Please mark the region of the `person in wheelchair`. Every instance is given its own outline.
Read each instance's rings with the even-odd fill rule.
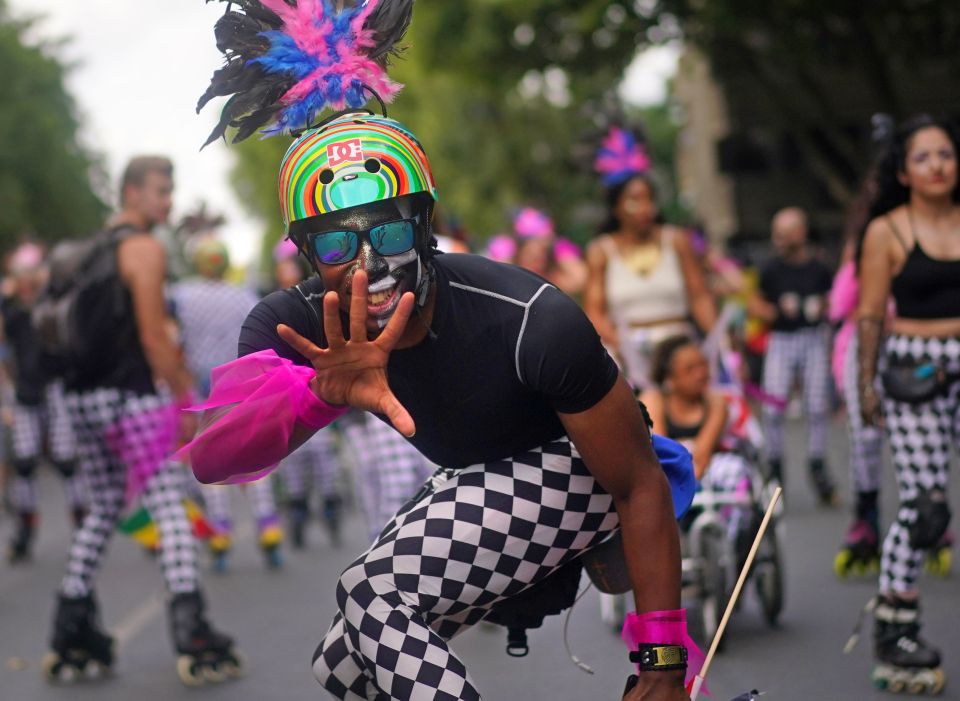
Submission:
[[[711,635],[727,597],[746,558],[762,516],[760,501],[762,479],[758,467],[756,446],[752,446],[742,426],[750,416],[743,416],[743,405],[725,389],[713,387],[708,359],[695,341],[688,336],[666,338],[655,350],[652,362],[653,387],[643,392],[639,398],[647,408],[656,432],[682,443],[692,453],[698,490],[691,508],[679,523],[685,542],[684,580],[687,581],[688,565],[694,563],[691,579],[700,583],[699,597],[702,606],[711,598],[710,611],[702,613],[714,620],[704,622],[704,633]],[[756,562],[762,563],[757,585],[765,617],[773,625],[782,607],[782,585],[775,533],[766,542]],[[707,543],[703,533],[717,523],[726,537],[723,544]]]

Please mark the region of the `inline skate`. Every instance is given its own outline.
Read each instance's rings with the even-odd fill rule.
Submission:
[[[42,661],[42,670],[48,680],[55,683],[68,683],[84,678],[102,678],[110,673],[114,660],[114,640],[100,628],[97,604],[92,594],[77,598],[59,596],[54,622],[51,650]]]
[[[879,689],[895,693],[922,694],[939,694],[947,681],[941,665],[940,653],[919,637],[920,628],[918,603],[893,597],[881,597],[877,602],[874,612],[875,627],[874,638],[876,664],[871,675],[872,683]]]
[[[213,628],[205,616],[205,604],[199,591],[176,594],[171,601],[169,606],[171,632],[177,657],[176,669],[180,680],[187,686],[197,686],[207,683],[218,683],[241,675],[244,667],[243,659],[235,649],[231,638]]]

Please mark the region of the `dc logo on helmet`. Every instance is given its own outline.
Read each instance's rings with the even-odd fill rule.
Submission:
[[[358,137],[340,142],[327,145],[327,152],[328,166],[334,167],[347,162],[360,162],[364,161],[361,141]]]

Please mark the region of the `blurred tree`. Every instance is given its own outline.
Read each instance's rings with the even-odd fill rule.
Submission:
[[[870,3],[845,0],[787,0],[759,3],[743,0],[637,0],[646,7],[653,24],[647,33],[668,33],[681,27],[684,40],[702,48],[727,98],[735,131],[766,128],[784,142],[768,148],[796,153],[794,160],[810,170],[835,206],[849,202],[856,188],[856,183],[867,164],[870,114],[885,112],[899,119],[919,110],[960,114],[960,105],[952,88],[960,78],[960,4],[953,0],[892,0]]]
[[[87,233],[101,224],[107,209],[91,187],[91,179],[100,171],[96,159],[78,143],[79,125],[73,101],[65,87],[66,67],[56,57],[52,45],[32,45],[25,37],[34,20],[18,20],[10,16],[4,0],[0,0],[0,150],[0,246],[7,247],[26,234],[50,241]]]
[[[422,141],[431,159],[445,214],[454,216],[478,242],[508,227],[511,211],[526,203],[550,210],[563,234],[584,241],[602,216],[602,194],[592,168],[594,153],[611,120],[625,118],[615,94],[625,68],[639,48],[651,43],[646,31],[652,25],[642,2],[626,3],[597,0],[418,0],[404,55],[390,73],[407,86],[389,113],[409,125]],[[268,251],[280,234],[275,182],[277,166],[288,141],[276,138],[260,142],[252,139],[236,148],[237,160],[233,181],[241,199],[269,226],[264,248]],[[649,118],[646,133],[665,180],[672,185],[672,156],[676,130],[665,107],[627,114],[629,124]],[[681,213],[675,199],[664,207],[672,214]],[[659,41],[671,38],[657,29],[652,38]]]

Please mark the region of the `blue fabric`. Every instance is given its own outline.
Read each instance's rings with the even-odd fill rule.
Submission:
[[[697,487],[695,476],[692,456],[686,448],[676,441],[654,434],[652,438],[653,447],[670,485],[676,518],[681,518],[690,507]]]

